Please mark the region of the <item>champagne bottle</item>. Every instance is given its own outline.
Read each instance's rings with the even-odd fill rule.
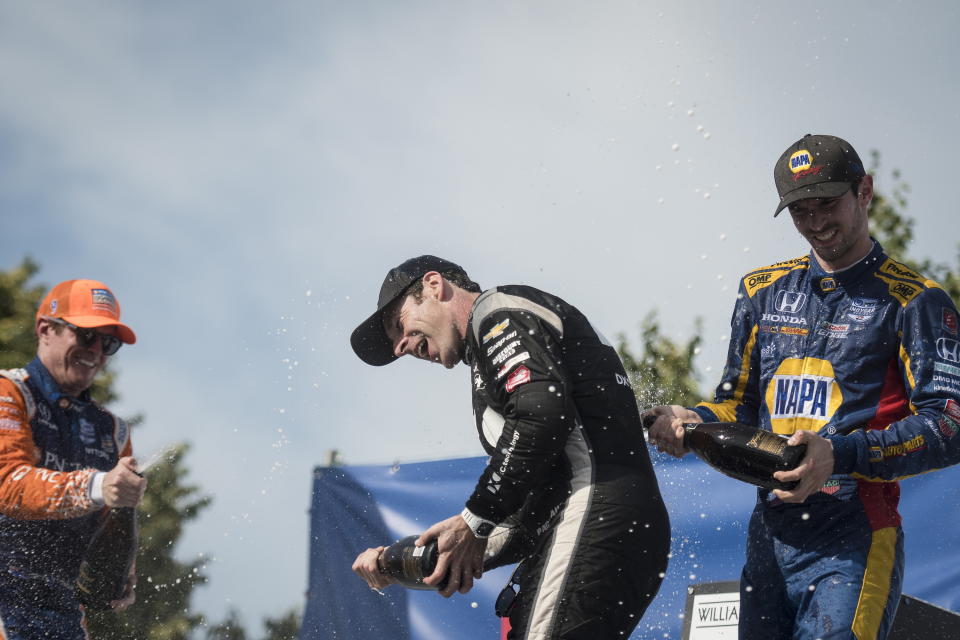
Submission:
[[[443,587],[445,581],[439,585],[433,586],[424,583],[423,579],[430,576],[435,570],[439,555],[436,539],[421,547],[416,547],[414,543],[419,536],[413,535],[404,538],[385,548],[381,553],[378,562],[381,572],[390,576],[404,587],[421,590],[435,590]]]
[[[90,610],[106,610],[110,608],[110,602],[121,598],[125,590],[126,584],[138,547],[138,536],[139,532],[136,511],[134,507],[113,507],[106,514],[100,526],[94,534],[84,554],[77,583],[78,600]]]
[[[713,468],[731,477],[769,490],[776,489],[791,490],[797,486],[798,481],[782,482],[773,478],[772,474],[777,471],[786,471],[796,468],[806,453],[806,445],[787,445],[787,437],[758,428],[734,422],[718,422],[714,423],[685,423],[684,445]],[[645,416],[644,426],[649,427],[657,417]]]

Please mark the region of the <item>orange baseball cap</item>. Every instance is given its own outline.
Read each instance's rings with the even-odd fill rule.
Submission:
[[[126,325],[120,322],[120,306],[111,290],[102,282],[86,279],[77,279],[62,282],[54,287],[43,300],[37,312],[37,318],[46,317],[59,318],[78,327],[93,328],[112,326],[116,327],[117,335],[123,343],[132,344],[136,342],[135,333]]]

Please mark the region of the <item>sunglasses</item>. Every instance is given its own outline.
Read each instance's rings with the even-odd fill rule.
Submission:
[[[109,356],[115,354],[122,345],[121,340],[115,336],[99,332],[95,329],[91,328],[81,328],[77,326],[58,318],[49,317],[45,318],[52,323],[67,327],[73,331],[77,338],[77,342],[81,347],[86,348],[92,347],[96,340],[100,340],[101,347],[103,354]]]
[[[505,618],[509,617],[518,595],[517,591],[513,586],[518,585],[523,573],[521,570],[524,566],[525,561],[521,561],[514,570],[507,584],[500,593],[497,598],[495,604],[495,615],[501,618]]]

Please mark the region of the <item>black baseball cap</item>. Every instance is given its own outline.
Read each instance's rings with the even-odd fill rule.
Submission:
[[[383,324],[383,313],[388,306],[403,295],[411,285],[428,272],[435,271],[442,273],[458,272],[468,279],[466,272],[459,266],[449,261],[430,255],[423,255],[406,261],[389,271],[382,284],[377,305],[377,310],[354,330],[351,336],[351,345],[356,354],[365,362],[374,366],[383,366],[397,359],[391,342],[387,336]]]
[[[774,167],[774,177],[780,200],[774,214],[775,218],[786,207],[796,201],[807,198],[831,198],[841,196],[850,188],[852,183],[865,175],[864,165],[850,143],[836,136],[807,134],[785,150]]]

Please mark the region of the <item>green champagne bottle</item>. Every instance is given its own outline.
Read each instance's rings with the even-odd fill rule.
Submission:
[[[685,423],[684,446],[713,468],[733,478],[770,490],[776,489],[791,490],[797,486],[797,481],[784,483],[772,477],[774,472],[795,469],[806,453],[806,445],[788,445],[786,437],[766,430],[735,422],[702,423]],[[649,428],[657,417],[648,415],[644,419],[644,427]]]
[[[77,581],[77,595],[81,603],[91,610],[106,610],[110,608],[110,602],[121,598],[125,590],[127,580],[137,552],[139,532],[136,509],[132,507],[113,507],[108,511],[85,551]]]

